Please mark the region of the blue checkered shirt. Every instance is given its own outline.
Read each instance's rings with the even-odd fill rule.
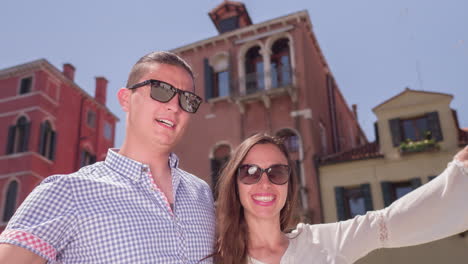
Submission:
[[[47,178],[30,194],[17,211],[0,237],[0,243],[10,243],[30,250],[47,259],[49,263],[197,263],[213,251],[215,221],[212,193],[208,185],[200,179],[178,168],[178,159],[174,154],[170,154],[169,163],[171,168],[173,191],[175,195],[173,211],[168,206],[164,195],[151,184],[149,166],[120,155],[113,150],[109,150],[105,160],[83,168],[75,173],[67,175],[54,175]],[[211,260],[205,260],[200,263],[211,263]]]

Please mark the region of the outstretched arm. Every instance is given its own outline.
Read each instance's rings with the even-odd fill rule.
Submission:
[[[363,216],[359,216],[353,219],[335,224],[325,224],[320,230],[327,233],[325,237],[333,237],[332,241],[334,249],[340,255],[351,263],[377,248],[386,247],[402,247],[426,243],[447,237],[468,230],[468,147],[464,147],[454,158],[447,168],[437,177],[428,183],[407,194],[385,209],[369,212]]]
[[[455,159],[459,160],[460,161],[464,164],[464,166],[468,168],[468,144],[467,146],[455,155]]]
[[[23,264],[21,263],[28,264],[41,264],[46,263],[46,260],[43,258],[26,249],[22,248],[18,246],[7,244],[0,244],[0,263],[12,263]]]
[[[464,231],[468,229],[468,148],[466,147],[458,153],[457,153],[453,161],[444,172],[430,182],[406,195],[395,202],[389,207],[382,211],[388,230],[388,242],[385,246],[394,247],[398,247],[414,245],[430,242],[450,236]]]

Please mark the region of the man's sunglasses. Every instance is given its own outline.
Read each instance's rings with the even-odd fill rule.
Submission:
[[[133,85],[127,89],[135,89],[143,86],[150,85],[151,89],[150,94],[151,98],[159,102],[165,103],[170,101],[176,94],[179,94],[179,106],[185,111],[191,113],[195,113],[200,105],[202,101],[202,99],[194,93],[187,91],[181,90],[165,82],[157,80],[151,79]]]
[[[259,182],[264,172],[266,173],[270,182],[277,185],[282,185],[288,182],[291,170],[288,165],[277,164],[273,165],[268,168],[264,169],[256,165],[250,164],[244,164],[239,167],[237,176],[241,183],[249,185],[254,184]]]

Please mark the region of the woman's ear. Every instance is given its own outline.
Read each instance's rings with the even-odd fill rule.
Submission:
[[[122,108],[124,112],[129,112],[130,103],[130,99],[132,91],[130,89],[124,88],[120,88],[117,94],[117,95],[119,103]]]

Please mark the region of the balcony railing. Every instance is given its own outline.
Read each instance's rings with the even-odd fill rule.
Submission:
[[[246,74],[246,75],[231,81],[231,95],[235,97],[239,97],[252,95],[258,93],[262,93],[266,91],[274,92],[274,90],[281,88],[292,87],[293,79],[296,74],[293,69],[289,68],[282,69],[274,69],[268,72],[257,72]],[[245,89],[241,88],[244,87]]]
[[[271,87],[274,88],[278,88],[287,86],[292,84],[292,72],[290,67],[285,67],[281,68],[277,68],[272,70],[270,75],[271,79]]]
[[[247,74],[246,73],[245,80],[246,94],[251,94],[260,91],[265,90],[265,83],[264,76],[263,72],[256,72]]]

